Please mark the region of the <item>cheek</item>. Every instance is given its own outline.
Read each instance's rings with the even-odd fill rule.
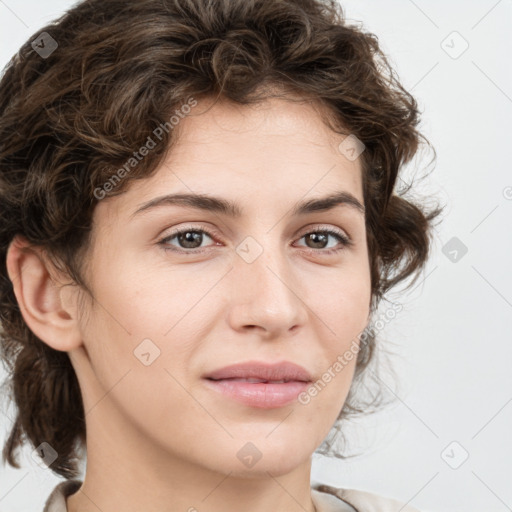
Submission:
[[[128,272],[129,265],[120,263],[116,268],[104,268],[95,275],[93,307],[88,307],[82,327],[82,334],[91,362],[92,377],[99,383],[99,389],[92,385],[90,389],[98,389],[98,397],[91,397],[91,403],[96,403],[107,393],[111,402],[142,429],[145,424],[158,425],[169,422],[169,410],[179,410],[186,414],[197,414],[201,412],[180,383],[186,384],[186,375],[190,341],[194,338],[187,312],[208,289],[208,283],[201,284],[202,280],[186,279],[183,272],[153,273],[131,268]],[[181,290],[179,294],[175,292],[176,287]]]
[[[369,313],[371,293],[371,285],[368,267],[360,259],[357,264],[341,266],[322,274],[318,273],[315,279],[305,280],[311,284],[306,285],[303,293],[307,303],[324,323],[333,336],[342,344],[358,334],[366,327]]]
[[[134,344],[137,339],[152,338],[161,339],[179,324],[180,319],[185,317],[194,305],[198,303],[215,282],[216,277],[205,273],[198,279],[190,266],[184,265],[180,268],[161,265],[144,265],[142,261],[116,258],[120,262],[115,266],[103,267],[95,278],[96,313],[100,321],[100,328],[114,329],[113,333],[131,337]]]
[[[370,301],[371,295],[369,269],[362,264],[338,269],[319,286],[309,288],[306,293],[308,298],[307,303],[318,316],[318,338],[321,342],[322,358],[324,362],[322,375],[319,390],[326,388],[323,392],[327,403],[333,400],[341,407],[350,387],[355,369],[360,342],[360,337],[367,326],[370,309]]]
[[[206,325],[209,312],[213,311],[212,304],[206,295],[219,279],[216,274],[203,272],[200,279],[195,278],[190,266],[183,265],[182,269],[155,266],[145,267],[139,262],[118,258],[116,267],[99,266],[93,285],[95,300],[82,333],[96,377],[104,389],[110,389],[123,377],[123,388],[128,390],[127,398],[136,402],[138,397],[144,402],[144,396],[154,395],[154,390],[171,387],[173,391],[168,396],[181,396],[177,381],[185,383],[190,360],[203,337],[202,325]],[[187,407],[186,397],[183,406]],[[153,397],[157,401],[163,398]],[[173,380],[170,373],[178,380]]]

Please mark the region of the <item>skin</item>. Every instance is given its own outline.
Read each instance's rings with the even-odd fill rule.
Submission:
[[[370,273],[364,215],[347,205],[295,217],[290,213],[295,203],[341,191],[351,192],[364,205],[360,158],[350,162],[337,148],[344,136],[331,132],[322,120],[320,108],[273,98],[250,108],[221,101],[208,110],[204,100],[180,124],[180,140],[153,176],[133,183],[123,195],[101,200],[95,209],[87,281],[95,297],[79,302],[79,291],[73,286],[61,286],[65,278],[52,267],[42,252],[23,253],[23,239],[15,239],[8,252],[8,268],[25,321],[37,336],[54,349],[67,351],[78,378],[86,410],[87,458],[86,477],[80,490],[67,499],[68,512],[160,511],[219,512],[314,511],[310,486],[312,454],[330,431],[349,393],[356,362],[355,356],[306,406],[297,401],[276,409],[258,409],[237,403],[207,388],[201,377],[205,372],[245,360],[292,361],[305,367],[317,381],[368,324],[370,300]],[[237,202],[244,211],[241,218],[176,205],[165,206],[130,217],[141,204],[166,193],[207,193]],[[196,244],[206,251],[193,256],[165,250],[157,241],[172,235],[173,228],[208,229],[214,236],[205,234]],[[324,249],[304,235],[323,229],[336,228],[353,240],[353,246],[343,247],[337,238],[329,234]],[[133,353],[147,337],[160,349],[160,355],[147,367]],[[264,251],[250,264],[235,250],[250,235]],[[240,462],[237,453],[250,440],[258,449],[262,458],[250,468]],[[192,252],[174,237],[166,247]],[[342,248],[338,253],[324,254],[330,248]]]

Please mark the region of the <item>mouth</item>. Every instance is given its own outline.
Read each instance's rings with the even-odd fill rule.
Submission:
[[[234,364],[215,370],[202,376],[211,380],[216,380],[239,379],[247,381],[253,380],[254,383],[268,382],[279,383],[284,383],[292,381],[307,382],[312,382],[312,375],[303,367],[290,361],[284,361],[277,363],[269,363],[258,361],[247,361],[242,363]]]
[[[290,382],[310,382],[305,380],[286,379],[276,380],[270,380],[258,378],[235,378],[215,379],[207,377],[207,379],[217,382],[220,381],[245,382],[250,383],[255,383],[278,384],[282,384]]]
[[[291,404],[297,401],[298,395],[306,390],[310,384],[310,381],[291,380],[284,379],[276,380],[270,380],[255,378],[231,378],[221,379],[205,378],[204,381],[207,387],[215,392],[222,397],[227,399],[252,408],[263,409],[271,409],[280,408]]]
[[[203,376],[203,381],[210,390],[214,390],[224,398],[252,407],[264,409],[279,408],[292,403],[297,400],[298,395],[306,389],[313,380],[311,374],[303,367],[290,361],[284,361],[277,363],[268,363],[260,361],[247,361],[220,368]]]

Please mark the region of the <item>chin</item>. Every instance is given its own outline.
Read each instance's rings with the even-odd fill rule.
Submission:
[[[288,442],[282,437],[276,436],[274,440],[269,439],[276,433],[271,434],[268,438],[268,431],[261,438],[253,437],[251,441],[237,441],[233,451],[233,458],[227,461],[228,469],[233,475],[237,475],[243,478],[268,478],[269,473],[273,476],[278,476],[288,474],[299,466],[309,461],[314,450],[312,445],[311,451],[307,451],[307,443],[294,443]]]
[[[290,460],[287,456],[276,455],[264,457],[264,456],[251,467],[246,467],[241,463],[235,464],[231,464],[227,472],[233,477],[248,479],[267,479],[270,475],[274,477],[279,477],[290,473],[295,470],[298,466],[308,461],[310,454],[308,454],[302,459],[294,459]]]

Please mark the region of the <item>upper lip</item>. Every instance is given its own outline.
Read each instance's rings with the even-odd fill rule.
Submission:
[[[257,378],[272,381],[282,380],[311,382],[312,378],[308,371],[300,365],[287,361],[271,364],[255,361],[250,361],[242,363],[235,364],[218,369],[204,375],[204,378],[212,379],[216,380],[234,378]]]

